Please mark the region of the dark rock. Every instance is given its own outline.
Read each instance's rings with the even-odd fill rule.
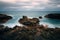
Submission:
[[[40,19],[42,19],[42,16],[39,16]]]
[[[26,22],[24,22],[23,25],[31,25],[32,23],[28,21]]]
[[[52,13],[45,16],[47,18],[56,19],[60,19],[60,14],[56,13]]]
[[[28,16],[23,16],[23,18],[19,20],[19,24],[20,23],[24,25],[31,26],[35,26],[33,25],[39,24],[39,19],[37,18],[31,18],[33,19],[26,17]]]
[[[0,25],[0,30],[4,28],[4,25]]]
[[[60,40],[60,28],[54,29],[56,28],[50,28],[44,29],[36,28],[38,27],[31,29],[26,28],[24,27],[16,26],[13,28],[7,28],[7,27],[0,30],[0,39],[3,40]],[[2,26],[2,25],[1,24],[1,26]],[[20,28],[19,29],[19,27],[20,27]]]
[[[12,19],[12,17],[5,14],[0,14],[0,23],[4,23],[11,19]]]

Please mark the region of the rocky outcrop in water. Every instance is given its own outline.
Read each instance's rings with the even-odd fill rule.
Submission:
[[[12,17],[5,14],[0,14],[0,24],[3,23],[7,22],[8,20],[12,19]]]
[[[58,13],[52,13],[44,16],[47,18],[54,19],[60,19],[60,14]]]
[[[27,26],[37,26],[35,25],[39,24],[39,19],[37,18],[28,18],[27,16],[23,16],[23,18],[19,20],[19,24],[20,23]]]

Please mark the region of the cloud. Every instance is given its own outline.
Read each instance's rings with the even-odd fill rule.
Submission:
[[[58,0],[0,0],[0,11],[4,10],[2,11],[6,10],[11,11],[29,11],[27,10],[31,11],[29,10],[34,11],[42,11],[40,10],[44,11],[47,10],[48,11],[52,11],[50,10],[56,11],[56,10],[60,11],[60,0],[56,1]]]
[[[10,10],[10,7],[14,7],[13,8],[17,6],[11,3],[3,2],[0,1],[0,11],[5,11]]]
[[[60,7],[60,3],[59,5],[56,6],[59,7]]]
[[[0,0],[1,1],[11,3],[15,3],[17,1],[15,0]]]

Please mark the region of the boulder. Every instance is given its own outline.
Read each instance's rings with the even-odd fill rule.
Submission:
[[[8,20],[12,19],[12,17],[5,14],[0,14],[0,24],[3,23],[7,22]]]
[[[42,19],[42,16],[39,16],[39,19]]]
[[[52,13],[44,16],[47,18],[54,19],[60,19],[60,14],[58,13]]]

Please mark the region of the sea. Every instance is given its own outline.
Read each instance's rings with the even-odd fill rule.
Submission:
[[[43,18],[38,20],[40,20],[40,25],[44,25],[42,24],[47,25],[48,25],[49,28],[56,28],[54,27],[60,28],[60,20],[56,19],[50,19],[43,17],[46,15],[52,13],[60,13],[59,11],[0,11],[0,14],[6,14],[12,16],[13,18],[4,24],[3,25],[7,26],[12,28],[17,25],[21,26],[23,25],[18,22],[20,18],[21,19],[23,16],[26,16],[30,18],[39,18],[39,16],[42,16]]]

